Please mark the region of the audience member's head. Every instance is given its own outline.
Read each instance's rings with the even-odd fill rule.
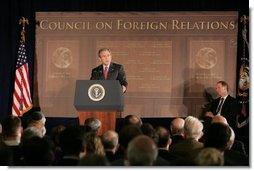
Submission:
[[[212,147],[217,149],[223,152],[224,151],[229,148],[230,143],[231,131],[230,127],[229,126],[222,123],[212,123],[207,129],[204,134],[204,147]]]
[[[161,126],[157,126],[159,127],[155,127],[157,128],[155,129],[158,136],[158,142],[157,144],[158,148],[164,148],[168,149],[170,144],[171,144],[171,140],[169,131],[165,128]]]
[[[187,139],[193,139],[197,140],[201,138],[203,134],[203,125],[199,119],[195,117],[191,116],[189,116],[185,119],[184,128],[184,137]]]
[[[42,131],[43,137],[46,133],[46,129],[45,127],[46,119],[44,115],[41,111],[34,111],[36,112],[32,112],[29,116],[28,120],[27,121],[27,127],[36,127]]]
[[[24,141],[24,142],[22,146],[22,152],[24,159],[24,165],[27,166],[48,166],[53,165],[54,158],[54,154],[48,141],[44,138],[36,137],[36,136]]]
[[[95,132],[97,133],[98,131],[101,127],[101,121],[98,119],[94,117],[90,117],[92,118],[87,118],[84,122],[84,126],[86,127],[88,131]]]
[[[158,150],[156,145],[154,141],[149,137],[145,135],[141,135],[136,137],[132,140],[130,142],[127,149],[127,165],[134,166],[152,166],[156,160],[158,155]]]
[[[107,151],[113,151],[111,152],[115,153],[117,149],[119,144],[117,143],[119,142],[118,133],[112,130],[107,130],[106,133],[105,131],[101,137],[101,140],[104,147],[104,150]]]
[[[95,133],[93,132],[89,132],[91,133],[86,134],[85,139],[86,147],[86,151],[87,155],[89,153],[93,153],[99,155],[105,156],[104,148],[102,142],[101,143],[101,138]]]
[[[3,140],[14,140],[14,139],[18,142],[20,142],[21,135],[23,130],[21,120],[20,118],[16,116],[9,115],[5,117],[2,123],[2,136]]]
[[[78,166],[110,166],[110,164],[106,157],[106,156],[99,155],[94,153],[89,153],[87,154],[81,158],[78,164]]]
[[[80,154],[80,153],[84,152],[85,148],[84,146],[85,146],[84,136],[81,132],[79,128],[75,127],[67,127],[62,131],[61,132],[59,138],[60,146],[62,150],[63,154],[64,155],[68,155],[79,156]]]
[[[27,127],[23,132],[21,136],[21,142],[20,146],[22,146],[24,142],[33,137],[41,137],[42,139],[43,135],[41,131],[41,130],[36,127]]]
[[[0,141],[0,166],[12,166],[14,165],[13,160],[13,152],[11,148],[12,147],[7,146],[3,141]]]
[[[138,116],[134,115],[128,115],[126,116],[125,116],[123,124],[124,126],[131,125],[135,125],[139,127],[141,127],[142,123],[141,117],[140,119]]]
[[[180,118],[176,118],[172,120],[170,124],[170,131],[172,136],[177,135],[182,135],[183,137],[184,133],[184,121],[185,123],[184,119]]]
[[[218,150],[215,148],[203,148],[197,155],[194,159],[194,162],[199,166],[223,166],[224,164],[224,157],[222,153]]]
[[[153,126],[151,125],[153,124],[147,123],[143,123],[140,128],[141,128],[142,133],[145,135],[146,135],[151,138],[157,143],[158,141],[158,135],[157,135],[155,130]]]
[[[211,124],[214,123],[223,123],[227,125],[228,125],[228,123],[225,117],[221,115],[215,115],[212,119]]]
[[[62,125],[58,125],[54,127],[51,129],[51,132],[50,137],[52,141],[53,141],[55,146],[57,147],[60,146],[59,137],[61,133],[66,127],[67,126]]]
[[[129,125],[124,127],[120,130],[119,137],[119,142],[120,146],[124,149],[127,149],[128,143],[134,138],[139,135],[142,135],[142,132],[140,128],[134,125]]]

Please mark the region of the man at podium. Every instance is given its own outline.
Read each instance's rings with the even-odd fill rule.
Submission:
[[[101,48],[98,52],[98,57],[102,64],[92,69],[91,77],[90,80],[119,80],[119,82],[121,85],[123,92],[126,92],[127,87],[128,83],[127,81],[125,72],[123,66],[119,64],[111,62],[112,60],[112,56],[110,50],[107,48]]]

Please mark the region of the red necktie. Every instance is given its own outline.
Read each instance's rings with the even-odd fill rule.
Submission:
[[[107,80],[108,72],[108,67],[106,66],[104,70],[104,79]]]

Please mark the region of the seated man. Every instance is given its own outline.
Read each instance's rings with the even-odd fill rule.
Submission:
[[[155,143],[152,139],[147,136],[143,135],[141,135],[136,137],[128,144],[127,153],[127,158],[126,165],[135,166],[152,166],[156,160],[158,155],[158,151],[157,147]]]
[[[84,123],[84,125],[87,130],[88,131],[98,133],[98,131],[101,127],[101,121],[98,119],[94,117],[90,117],[92,118],[87,118]]]
[[[40,129],[43,137],[46,133],[45,122],[46,124],[46,119],[43,113],[39,111],[36,111],[30,114],[28,119],[27,122],[27,127],[35,127],[39,129],[39,131]]]

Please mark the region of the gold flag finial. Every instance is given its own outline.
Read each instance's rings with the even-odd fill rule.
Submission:
[[[19,21],[20,26],[22,24],[21,38],[22,42],[25,43],[25,28],[26,24],[29,25],[29,22],[27,18],[26,20],[23,16]]]
[[[245,25],[248,23],[249,19],[250,18],[245,15],[243,15],[240,20],[240,22],[244,24]]]
[[[245,45],[246,43],[248,50],[249,48],[249,46],[247,34],[248,29],[247,31],[247,25],[249,21],[249,17],[244,14],[245,15],[242,15],[241,19],[240,17],[240,22],[243,23],[242,36],[244,43],[243,41],[243,45],[244,51],[243,56],[245,56]]]

